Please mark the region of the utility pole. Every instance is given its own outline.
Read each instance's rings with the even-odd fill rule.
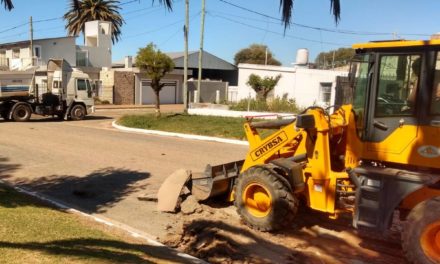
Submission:
[[[32,16],[30,16],[30,23],[29,21],[30,27],[30,47],[31,61],[31,65],[34,66],[34,58],[33,41],[33,23]]]
[[[200,44],[198,60],[198,77],[197,90],[197,94],[196,103],[199,103],[200,101],[201,89],[202,69],[203,50],[204,36],[205,13],[205,0],[202,0],[201,17],[201,27]]]
[[[268,49],[266,46],[265,51],[265,65],[267,65],[268,59]]]
[[[335,50],[333,50],[332,66],[332,70],[334,70],[335,66]]]
[[[30,16],[30,22],[29,20],[30,28],[30,48],[31,62],[31,66],[34,66],[34,57],[33,40],[33,23],[32,16]],[[33,77],[32,76],[31,88],[36,95],[37,95],[36,98],[37,102],[39,101],[38,90],[36,86],[35,79],[35,73]]]
[[[183,95],[184,111],[186,112],[188,108],[188,88],[187,84],[188,78],[188,41],[189,21],[189,0],[185,0],[185,16],[184,37],[184,76],[183,91]]]

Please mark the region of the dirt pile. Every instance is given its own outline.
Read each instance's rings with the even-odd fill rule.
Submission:
[[[175,223],[166,227],[167,234],[161,241],[167,245],[212,263],[310,263],[314,264],[331,263],[354,263],[358,264],[373,263],[403,263],[398,229],[384,238],[370,232],[362,232],[351,228],[351,218],[342,218],[338,220],[331,220],[321,214],[307,210],[302,210],[297,216],[290,229],[283,230],[277,233],[265,233],[256,231],[249,228],[242,222],[234,207],[230,203],[211,201],[207,204],[200,204],[188,195],[181,203],[181,212],[169,215],[175,219]]]

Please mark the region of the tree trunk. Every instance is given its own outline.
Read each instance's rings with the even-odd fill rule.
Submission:
[[[160,107],[160,95],[159,97],[160,90],[155,89],[154,91],[156,96],[155,109],[156,116],[157,118],[161,116]]]
[[[255,98],[259,101],[266,101],[266,96],[267,96],[264,92],[264,90],[259,90],[261,91],[257,93],[256,96],[258,98]]]

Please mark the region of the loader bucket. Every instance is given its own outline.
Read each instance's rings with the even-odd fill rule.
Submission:
[[[178,200],[183,188],[190,178],[191,176],[191,172],[184,169],[179,169],[165,179],[164,183],[161,186],[158,191],[157,198],[158,198],[157,209],[160,211],[171,212],[175,212],[177,206]]]
[[[197,200],[202,201],[209,199],[208,198],[220,195],[225,194],[231,191],[234,183],[233,179],[239,175],[242,166],[245,160],[241,160],[215,166],[207,165],[204,173],[193,173],[191,177],[191,193],[195,196]]]

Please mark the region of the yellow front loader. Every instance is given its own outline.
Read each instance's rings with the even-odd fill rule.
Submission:
[[[208,166],[204,173],[185,173],[189,185],[193,194],[201,201],[217,195],[226,194],[233,201],[240,215],[249,226],[262,231],[278,230],[293,223],[301,199],[305,201],[307,206],[335,218],[341,213],[351,212],[353,216],[353,226],[383,231],[390,227],[394,215],[397,211],[404,222],[402,234],[402,246],[408,260],[413,263],[440,263],[440,40],[424,41],[400,41],[376,42],[354,45],[356,55],[351,63],[350,84],[353,89],[352,103],[340,107],[331,114],[325,109],[318,107],[310,107],[294,119],[263,122],[245,122],[244,127],[249,145],[249,150],[244,160],[216,166]],[[260,138],[260,129],[275,129],[274,133],[264,138]],[[159,203],[165,196],[159,194]],[[163,190],[168,188],[164,183]]]

